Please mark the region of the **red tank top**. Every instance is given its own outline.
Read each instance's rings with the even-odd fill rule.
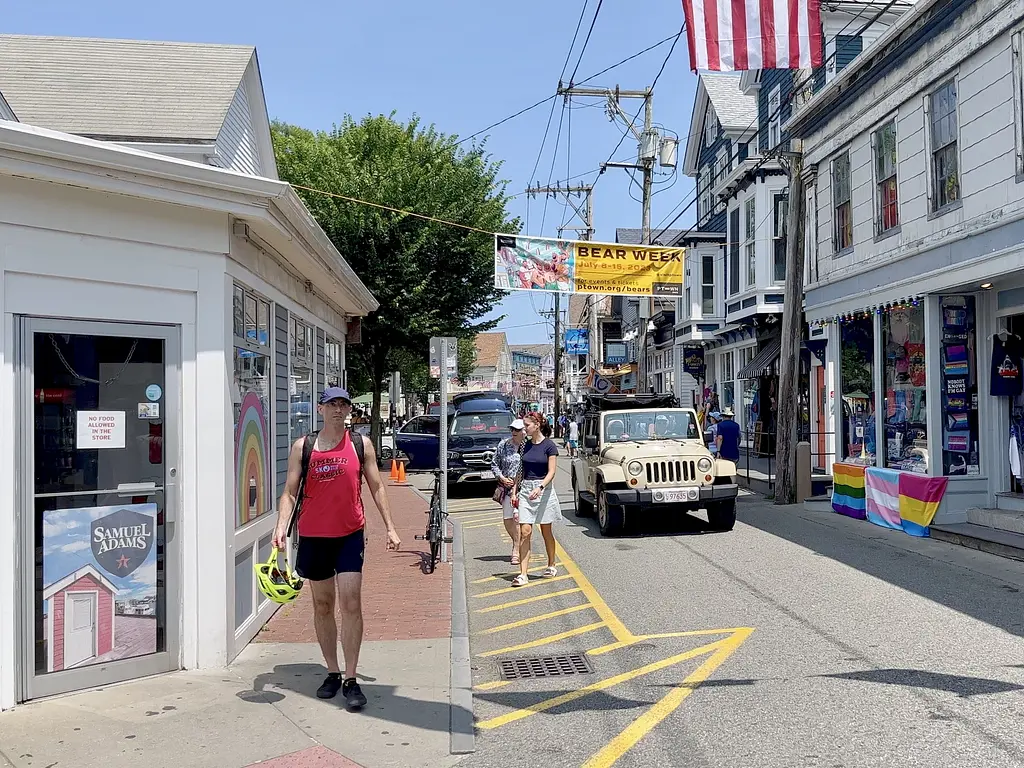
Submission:
[[[304,497],[298,521],[299,537],[337,537],[346,536],[363,528],[365,523],[364,511],[361,496],[360,463],[352,442],[351,433],[347,431],[341,442],[329,451],[319,451],[314,448],[311,454],[304,490]]]

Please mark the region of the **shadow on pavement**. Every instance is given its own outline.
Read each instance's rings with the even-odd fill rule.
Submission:
[[[360,676],[361,687],[368,700],[367,704],[358,714],[364,714],[379,719],[429,730],[445,732],[449,731],[452,706],[446,701],[440,702],[419,700],[395,694],[395,686],[363,682],[371,679]],[[316,697],[316,691],[328,672],[322,664],[305,663],[275,665],[274,671],[258,675],[253,682],[252,690],[239,692],[235,695],[244,701],[260,704],[265,703],[276,704],[287,698],[288,692],[312,699],[328,707],[345,710],[345,701],[340,693],[333,699],[322,700]],[[468,717],[472,717],[471,713],[465,712]]]
[[[953,693],[962,698],[1023,690],[1024,686],[994,679],[937,673],[923,670],[911,669],[879,669],[853,672],[827,674],[822,677],[926,689]]]
[[[1024,603],[1012,594],[1016,589],[1000,583],[997,577],[979,573],[924,554],[886,544],[888,536],[905,536],[899,532],[890,532],[867,523],[864,533],[845,530],[843,525],[829,525],[828,514],[821,513],[823,519],[788,512],[794,508],[747,503],[738,505],[738,522],[805,548],[816,554],[833,560],[1018,636],[1024,636]]]

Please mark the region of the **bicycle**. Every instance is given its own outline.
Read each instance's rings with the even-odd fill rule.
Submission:
[[[442,510],[441,497],[441,470],[435,470],[433,492],[430,500],[429,515],[425,535],[415,537],[416,540],[428,541],[430,546],[430,556],[427,569],[427,573],[433,573],[439,557],[441,543],[452,543],[452,538],[444,536],[445,520],[448,514]]]

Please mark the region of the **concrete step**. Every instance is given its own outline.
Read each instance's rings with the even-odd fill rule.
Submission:
[[[1002,509],[982,508],[970,508],[966,513],[968,523],[995,529],[1024,535],[1024,512],[1019,512]]]
[[[971,523],[961,523],[945,525],[931,525],[930,534],[933,539],[947,542],[1012,559],[1024,561],[1024,534],[1011,532]]]
[[[831,494],[823,494],[810,497],[804,500],[803,505],[805,510],[816,512],[832,512]]]
[[[1012,493],[996,493],[996,507],[1000,510],[1010,511],[1024,513],[1024,494]]]

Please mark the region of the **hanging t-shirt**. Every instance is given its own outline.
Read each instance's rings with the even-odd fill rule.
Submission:
[[[993,351],[991,371],[991,395],[999,397],[1012,397],[1022,393],[1022,370],[1021,345],[1015,337],[1008,337],[1004,343],[997,334],[993,339]]]

